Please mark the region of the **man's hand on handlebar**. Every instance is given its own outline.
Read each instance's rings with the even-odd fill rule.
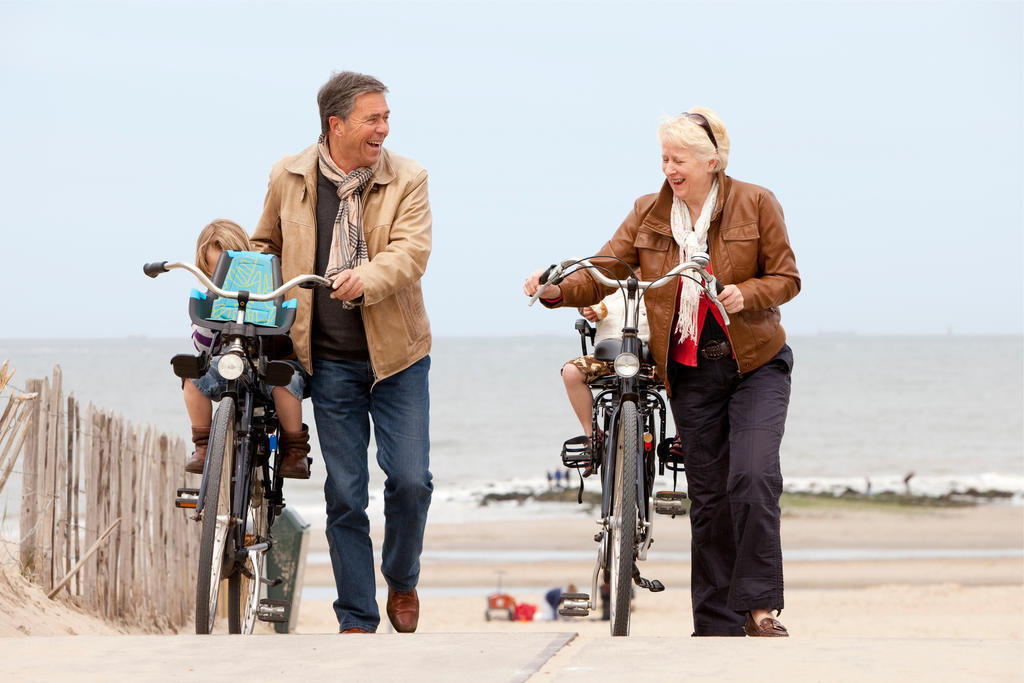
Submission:
[[[363,294],[363,285],[359,276],[354,270],[346,269],[330,277],[333,282],[333,290],[330,295],[332,298],[344,301],[354,302],[360,298]]]
[[[548,269],[539,269],[531,273],[525,282],[523,289],[525,296],[532,297],[541,288],[540,278]],[[548,284],[543,293],[543,298],[547,300],[556,300],[562,297],[560,286]]]
[[[742,293],[736,285],[730,284],[725,286],[717,298],[722,304],[728,313],[732,314],[743,310],[744,304],[744,299]]]

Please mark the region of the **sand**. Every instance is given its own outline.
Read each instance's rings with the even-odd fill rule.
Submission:
[[[782,619],[795,638],[909,638],[1024,639],[1024,508],[994,505],[970,508],[915,508],[850,504],[811,505],[787,509],[783,523],[787,603]],[[570,620],[542,621],[518,622],[485,619],[485,587],[495,585],[500,570],[503,584],[517,601],[541,605],[545,590],[574,581],[581,590],[589,590],[592,563],[594,521],[568,513],[559,517],[497,523],[429,524],[421,580],[423,592],[420,633],[578,632],[583,640],[606,637],[609,625],[595,616]],[[689,528],[687,519],[657,518],[656,541],[641,569],[646,576],[662,579],[668,588],[662,593],[637,592],[632,622],[633,636],[686,637],[691,631],[688,577]],[[0,637],[79,634],[111,635],[141,631],[109,624],[83,613],[67,598],[50,599],[20,576],[10,554],[0,564]],[[307,601],[300,607],[299,634],[334,633],[337,627],[329,599]],[[328,566],[309,566],[306,572],[306,586],[332,586]],[[312,552],[327,550],[322,531],[312,531]],[[459,587],[477,587],[460,594]],[[380,631],[390,630],[385,618]]]

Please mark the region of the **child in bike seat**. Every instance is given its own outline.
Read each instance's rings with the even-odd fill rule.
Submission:
[[[280,473],[283,478],[309,479],[307,456],[310,450],[308,428],[302,421],[301,403],[309,377],[295,358],[288,335],[264,337],[265,343],[270,342],[272,359],[288,362],[295,370],[288,386],[260,385],[264,395],[274,403],[281,428],[279,448],[283,455]],[[183,381],[184,399],[192,427],[192,438],[196,449],[184,468],[187,472],[201,474],[204,468],[212,420],[212,401],[219,400],[227,383],[216,369],[221,333],[193,324],[192,339],[196,349],[210,353],[211,360],[208,372],[202,378]],[[230,220],[218,219],[206,226],[197,239],[195,265],[211,279],[221,253],[226,250],[252,251],[248,236],[241,226]]]
[[[593,439],[592,426],[593,396],[588,385],[598,378],[614,375],[613,365],[611,361],[598,360],[592,353],[569,361],[562,367],[561,374],[570,403],[583,428],[587,449],[592,451],[600,447],[603,434],[598,434],[597,439]],[[620,338],[625,321],[625,305],[622,293],[616,290],[592,307],[584,307],[578,310],[588,321],[597,323],[594,346],[606,339]],[[647,320],[646,305],[641,305],[637,336],[646,344],[649,340],[650,332]],[[653,376],[653,367],[642,361],[641,372],[649,377]]]

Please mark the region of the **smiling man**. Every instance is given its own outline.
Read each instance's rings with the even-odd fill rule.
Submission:
[[[344,71],[333,76],[317,94],[322,131],[317,144],[279,161],[272,170],[264,210],[252,240],[262,251],[279,255],[285,280],[303,273],[318,273],[332,279],[334,288],[298,292],[298,312],[290,333],[299,360],[312,375],[311,396],[326,473],[327,534],[338,595],[334,605],[341,633],[373,633],[381,620],[375,598],[374,558],[366,509],[368,502],[368,444],[372,419],[377,449],[377,460],[386,475],[384,494],[385,525],[381,569],[388,586],[387,613],[396,632],[415,632],[420,611],[416,592],[423,535],[433,487],[429,466],[429,408],[428,377],[431,337],[420,286],[431,248],[431,222],[426,171],[416,163],[382,147],[390,128],[385,85],[371,76]]]

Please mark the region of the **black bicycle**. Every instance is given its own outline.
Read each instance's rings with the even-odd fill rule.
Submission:
[[[220,345],[214,354],[176,355],[170,360],[175,374],[184,379],[203,377],[214,358],[227,385],[213,419],[204,471],[199,489],[181,488],[177,490],[176,507],[196,510],[193,518],[202,523],[196,597],[196,633],[213,633],[222,580],[228,581],[227,621],[229,633],[251,633],[256,621],[287,622],[287,603],[264,598],[265,587],[281,581],[266,578],[266,556],[273,543],[271,527],[285,506],[279,469],[283,455],[276,446],[279,425],[273,402],[265,397],[259,385],[286,386],[294,371],[288,363],[267,358],[273,338],[287,333],[294,320],[296,300],[284,301],[284,294],[293,287],[331,286],[331,281],[316,275],[299,275],[283,285],[278,257],[250,252],[224,251],[210,280],[194,264],[179,262],[157,262],[144,265],[144,273],[153,278],[174,268],[190,271],[208,290],[204,293],[193,289],[189,302],[189,315],[194,323],[220,333]],[[242,282],[253,289],[232,287]]]
[[[686,493],[678,490],[678,473],[683,471],[682,459],[672,446],[673,439],[665,436],[667,411],[658,381],[640,372],[643,365],[653,365],[647,346],[638,337],[639,314],[645,292],[685,277],[695,280],[719,309],[727,325],[729,319],[717,296],[723,286],[707,271],[708,255],[700,253],[652,282],[639,281],[631,267],[617,257],[595,256],[588,259],[570,259],[550,267],[541,278],[542,287],[531,297],[530,306],[540,297],[547,284],[557,284],[576,270],[590,269],[594,278],[605,286],[620,289],[625,301],[625,315],[621,338],[602,340],[592,350],[596,359],[611,362],[616,374],[596,379],[589,385],[594,395],[592,435],[604,434],[603,444],[594,447],[582,438],[571,439],[562,446],[562,463],[585,473],[599,472],[602,484],[600,529],[593,539],[599,544],[590,593],[563,593],[558,613],[568,616],[586,616],[598,607],[599,578],[610,586],[610,627],[612,636],[629,635],[632,584],[656,593],[665,589],[661,581],[644,578],[635,563],[645,559],[653,538],[653,512],[673,516],[686,514]],[[614,279],[606,268],[590,262],[599,258],[620,261],[630,273],[625,280]],[[673,471],[673,491],[653,492],[656,467],[662,475],[666,470]],[[595,330],[582,318],[576,322],[584,355],[587,355],[587,337],[593,342]],[[582,503],[583,483],[582,476],[578,501]]]

